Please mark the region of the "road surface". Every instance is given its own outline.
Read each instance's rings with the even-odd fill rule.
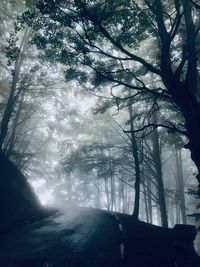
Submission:
[[[56,213],[48,217],[30,224],[28,224],[7,234],[0,239],[0,266],[3,267],[124,267],[170,267],[174,266],[185,267],[199,267],[200,265],[197,261],[198,260],[193,250],[192,241],[192,234],[188,231],[188,236],[183,237],[182,232],[173,229],[169,230],[139,222],[134,222],[130,216],[116,213],[111,213],[104,211],[94,209],[82,208],[69,208],[63,213]]]

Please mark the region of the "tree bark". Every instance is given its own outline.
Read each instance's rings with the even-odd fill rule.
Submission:
[[[185,197],[184,188],[183,174],[182,167],[182,161],[181,150],[176,151],[176,155],[175,153],[176,158],[177,174],[177,187],[178,197],[182,219],[183,224],[187,224],[186,213]]]
[[[153,148],[153,152],[155,164],[156,172],[156,177],[158,185],[158,193],[160,210],[161,218],[162,223],[163,227],[168,227],[168,222],[166,204],[165,197],[165,193],[163,181],[162,168],[161,157],[160,153],[159,139],[157,127],[152,134]],[[155,111],[153,117],[154,123],[157,123],[157,119]]]
[[[147,194],[148,206],[149,214],[149,218],[151,225],[153,222],[153,216],[152,201],[152,195],[151,190],[152,192],[151,180],[147,178]]]
[[[148,208],[148,196],[147,189],[145,185],[143,185],[144,197],[144,204],[146,219],[147,223],[150,223],[149,206]]]
[[[183,0],[182,2],[184,13],[184,23],[185,29],[184,42],[182,50],[183,54],[183,59],[176,71],[172,71],[172,67],[170,51],[170,46],[172,41],[169,37],[165,39],[165,28],[164,30],[158,25],[160,30],[161,46],[161,76],[163,83],[167,89],[173,100],[180,110],[185,120],[186,135],[189,141],[185,148],[188,148],[191,152],[191,157],[197,167],[198,173],[196,177],[198,181],[198,193],[200,197],[200,129],[199,125],[200,119],[200,105],[197,98],[198,90],[199,87],[197,78],[198,74],[197,63],[198,59],[197,55],[196,42],[197,32],[193,20],[191,4],[188,0]],[[183,66],[186,66],[185,71],[184,69],[185,76],[181,77],[183,70]]]
[[[135,197],[133,214],[132,214],[135,219],[138,219],[139,215],[140,201],[140,185],[141,181],[140,172],[140,163],[139,159],[137,142],[135,137],[133,121],[133,115],[132,106],[130,102],[128,107],[129,111],[130,122],[131,138],[132,152],[134,160],[135,166]]]
[[[111,210],[110,199],[109,191],[108,186],[108,179],[106,178],[104,178],[104,183],[105,187],[106,201],[107,199],[106,203],[106,206],[109,211]]]
[[[8,129],[9,125],[17,98],[18,98],[20,89],[18,88],[17,87],[19,81],[19,77],[21,68],[24,58],[25,54],[24,54],[27,47],[27,43],[29,36],[29,32],[28,28],[26,28],[20,47],[18,58],[16,59],[14,69],[12,73],[12,83],[9,96],[8,99],[3,115],[1,123],[0,134],[0,148],[3,149],[3,147],[4,141],[8,132]]]

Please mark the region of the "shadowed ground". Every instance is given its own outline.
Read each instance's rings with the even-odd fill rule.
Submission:
[[[133,221],[131,216],[103,211],[94,209],[79,208],[69,209],[65,214],[57,213],[49,217],[16,230],[8,234],[1,238],[0,247],[0,266],[9,267],[95,267],[115,267],[119,266],[138,267],[142,266],[163,267],[173,266],[192,267],[200,267],[199,259],[195,253],[193,247],[193,239],[195,236],[194,228],[185,226],[175,229],[165,229],[140,222]]]
[[[67,207],[63,213],[44,209],[38,202],[24,176],[20,173],[12,162],[0,151],[0,251],[0,267],[124,267],[172,267],[176,266],[181,267],[200,267],[199,258],[194,251],[193,244],[196,233],[194,226],[177,226],[173,229],[166,229],[141,222],[133,220],[132,216],[116,213],[110,213],[102,210],[73,207]]]

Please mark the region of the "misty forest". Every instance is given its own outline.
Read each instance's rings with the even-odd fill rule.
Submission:
[[[146,267],[200,267],[200,261],[200,0],[195,0],[0,0],[0,205],[0,267]]]

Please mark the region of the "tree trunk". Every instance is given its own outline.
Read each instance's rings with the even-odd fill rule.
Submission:
[[[174,216],[175,218],[174,211],[174,204],[171,200],[171,202],[170,205],[171,203],[169,210],[169,214],[170,224],[172,228],[175,224],[174,218],[175,220]]]
[[[149,215],[149,219],[151,224],[153,223],[153,219],[152,204],[152,192],[151,194],[152,188],[150,179],[147,178],[147,193],[148,205]]]
[[[161,51],[161,75],[162,81],[171,96],[173,101],[179,108],[185,120],[185,125],[186,131],[185,135],[189,138],[189,143],[184,147],[189,149],[191,153],[191,157],[197,167],[198,173],[196,177],[198,181],[198,194],[200,198],[200,129],[199,125],[200,119],[200,105],[197,96],[199,89],[198,78],[198,69],[197,65],[198,57],[198,53],[196,45],[197,37],[197,32],[193,21],[192,8],[190,1],[184,0],[182,2],[184,13],[184,20],[185,32],[183,38],[183,57],[182,62],[183,66],[179,65],[180,69],[177,69],[175,73],[172,69],[172,65],[170,59],[170,45],[171,40],[165,36],[160,27],[161,35],[162,50]],[[183,79],[182,74],[183,72],[185,73]],[[184,57],[187,59],[184,63]],[[183,67],[185,67],[184,72]]]
[[[95,197],[95,208],[100,208],[101,206],[100,198],[101,186],[101,182],[102,181],[98,180],[94,183],[96,184]]]
[[[124,185],[121,181],[121,192],[122,196],[121,194],[122,202],[122,212],[125,213],[126,212],[125,203],[125,194],[124,190],[125,192]]]
[[[145,185],[143,185],[144,197],[144,203],[145,211],[146,219],[147,223],[150,223],[149,213],[148,200],[148,196],[147,189]]]
[[[29,37],[29,33],[28,28],[24,31],[24,35],[20,46],[20,50],[19,55],[15,63],[14,69],[12,75],[12,83],[9,96],[8,99],[2,119],[1,123],[0,136],[0,148],[3,149],[3,147],[4,141],[8,132],[8,129],[9,125],[14,109],[15,104],[21,90],[22,89],[17,88],[17,87],[19,80],[20,70],[24,59],[25,53],[24,53],[27,47],[27,42]]]
[[[176,224],[180,224],[180,203],[178,199],[177,198],[176,205]]]
[[[15,149],[14,149],[16,138],[16,133],[18,124],[22,109],[24,100],[25,91],[23,91],[21,95],[17,109],[16,114],[13,120],[11,131],[11,133],[9,132],[8,134],[9,138],[6,138],[4,146],[4,150],[5,150],[7,156],[10,157]]]
[[[114,211],[116,209],[115,200],[115,187],[114,178],[112,177],[110,177],[110,185],[111,191],[110,189],[111,201],[111,211]]]
[[[198,194],[200,198],[200,129],[199,125],[200,119],[200,113],[199,111],[199,115],[197,118],[197,114],[193,114],[196,119],[192,118],[192,123],[190,120],[190,123],[186,124],[187,133],[188,133],[189,142],[185,147],[190,149],[191,155],[191,157],[197,168],[198,173],[196,177],[198,181]]]
[[[176,151],[176,155],[175,153],[176,158],[177,174],[177,189],[178,197],[182,219],[183,224],[185,224],[187,223],[186,216],[186,208],[185,201],[184,184],[183,178],[182,165],[182,161],[181,150]]]
[[[134,131],[133,118],[132,106],[130,102],[129,105],[128,109],[129,108],[130,126],[131,134],[132,152],[133,156],[135,165],[135,197],[133,214],[132,214],[135,219],[138,219],[139,215],[140,199],[140,185],[141,181],[140,174],[140,165],[138,153],[138,148],[136,140]]]
[[[105,190],[106,198],[107,202],[106,200],[106,206],[109,211],[111,210],[110,199],[109,191],[108,186],[108,180],[106,177],[104,180]]]
[[[153,152],[155,164],[156,172],[156,177],[158,185],[158,192],[160,211],[161,215],[161,219],[163,227],[168,227],[167,209],[166,208],[165,194],[163,180],[162,169],[161,156],[160,154],[159,139],[157,127],[152,134],[153,146]],[[154,123],[157,123],[157,119],[155,111],[153,117]]]

